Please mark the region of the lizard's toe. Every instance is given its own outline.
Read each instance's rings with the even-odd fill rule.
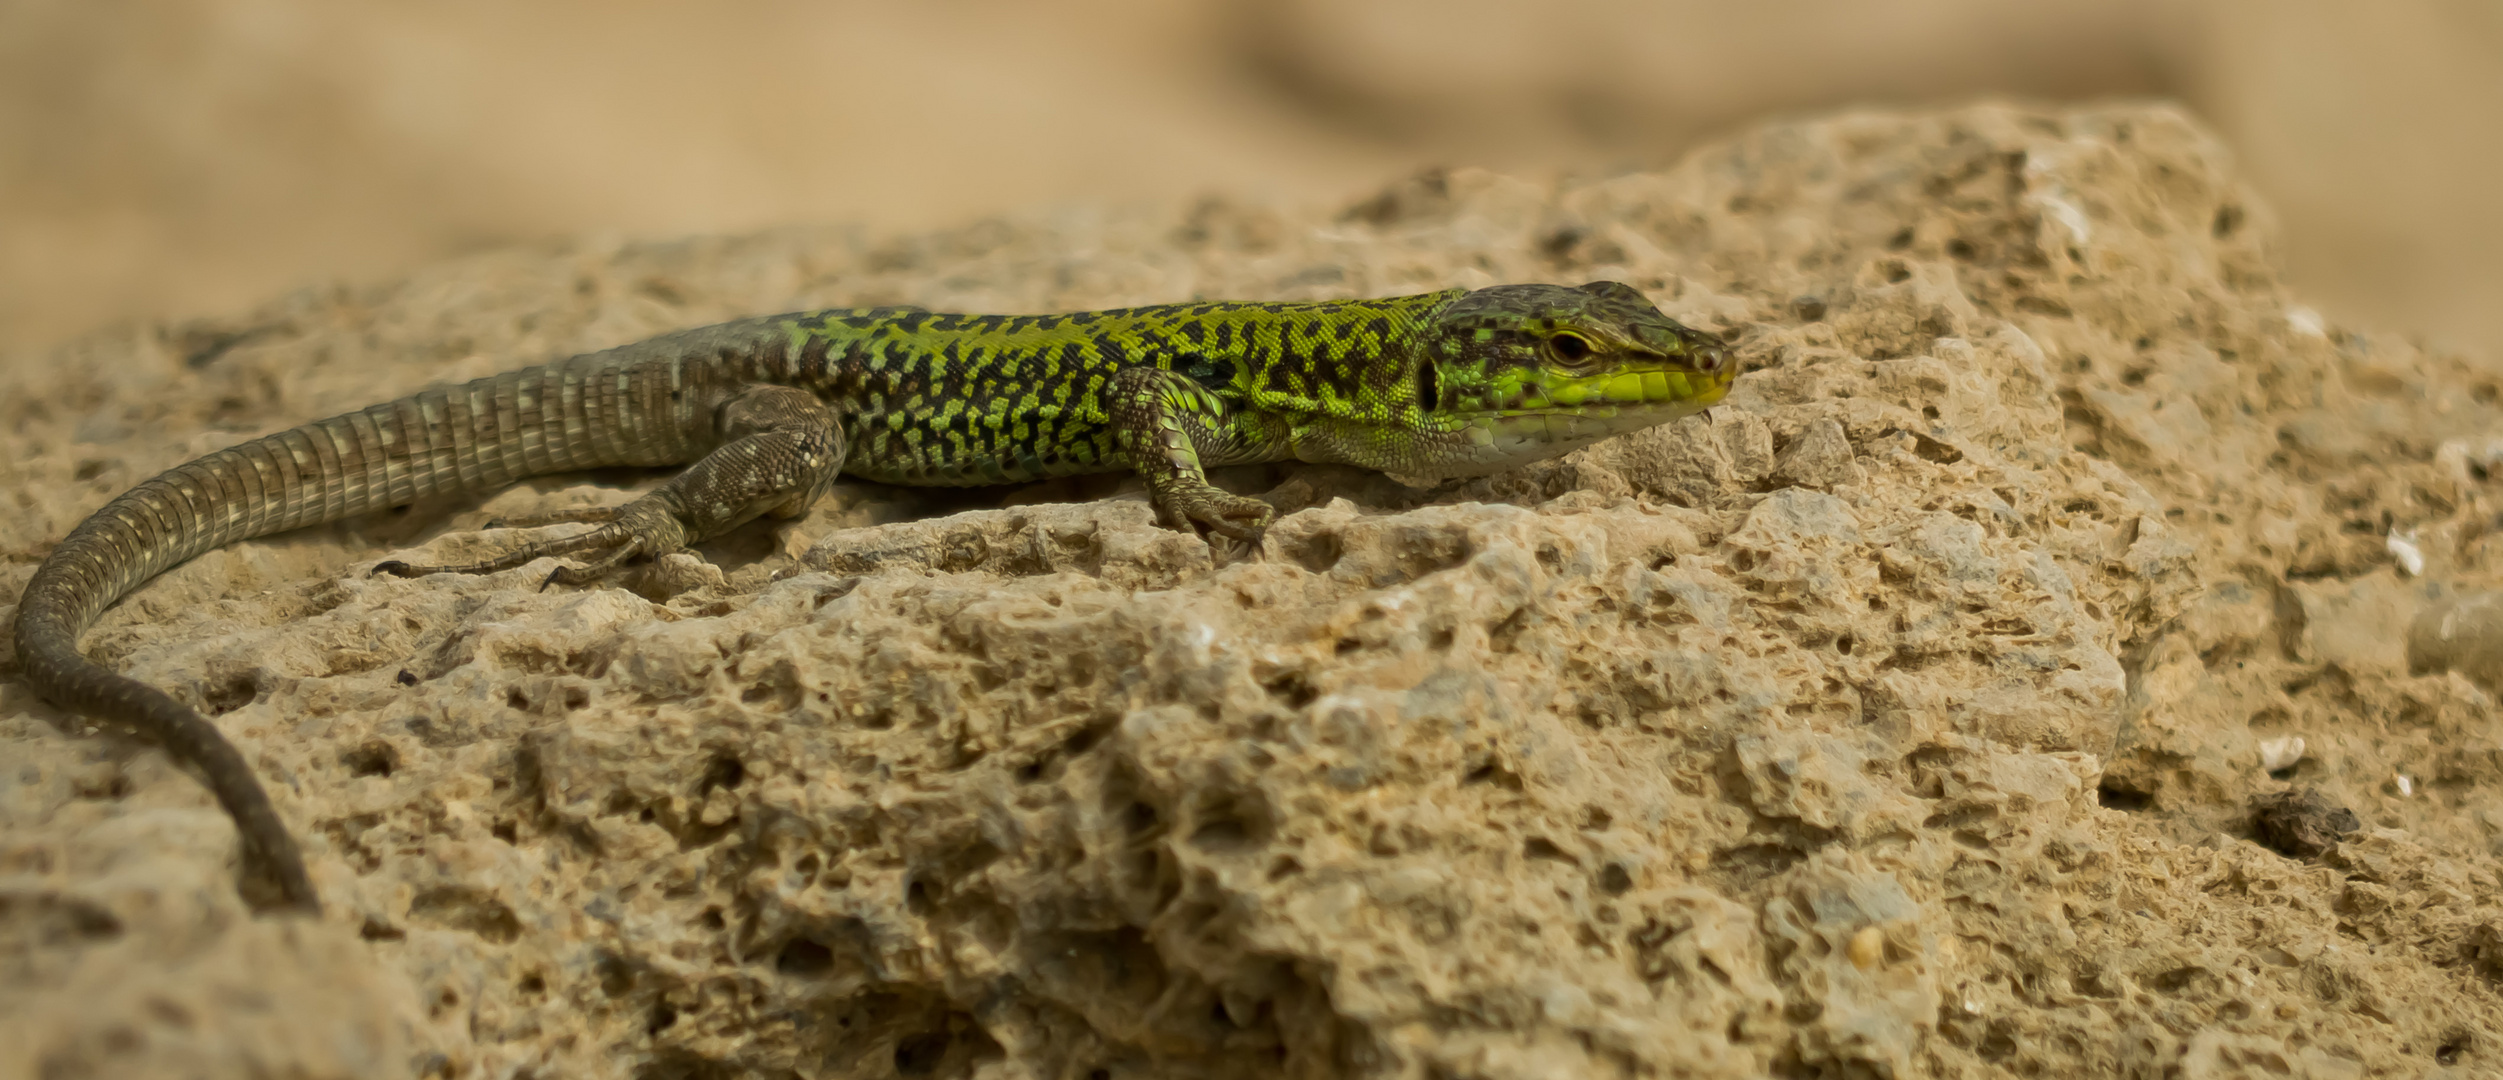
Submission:
[[[1275,509],[1261,500],[1227,495],[1224,501],[1198,508],[1192,515],[1194,529],[1210,546],[1212,565],[1220,567],[1236,562],[1259,557],[1266,530],[1275,517]]]
[[[1212,567],[1220,568],[1240,562],[1257,562],[1263,560],[1264,552],[1262,540],[1263,533],[1255,533],[1250,538],[1237,539],[1220,535],[1209,539]]]
[[[1256,543],[1276,515],[1274,508],[1257,499],[1227,495],[1223,501],[1211,500],[1212,504],[1191,515],[1195,522],[1210,532],[1235,540]]]
[[[1179,530],[1187,530],[1204,539],[1215,537],[1256,543],[1275,516],[1275,509],[1262,500],[1212,491],[1176,499],[1169,503],[1159,499],[1157,510],[1158,523]]]

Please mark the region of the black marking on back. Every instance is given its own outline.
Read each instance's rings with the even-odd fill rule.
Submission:
[[[1224,388],[1231,387],[1238,369],[1235,363],[1229,359],[1214,358],[1201,354],[1189,354],[1187,363],[1178,369],[1193,380],[1212,388]]]

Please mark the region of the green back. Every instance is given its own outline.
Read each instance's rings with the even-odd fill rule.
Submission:
[[[1351,463],[1424,477],[1490,472],[1686,415],[1720,401],[1736,371],[1721,340],[1671,321],[1639,291],[1617,282],[1594,282],[1581,286],[1509,285],[1390,298],[1303,303],[1204,302],[1057,315],[955,315],[902,307],[821,311],[760,321],[771,328],[753,373],[814,390],[836,410],[851,441],[845,472],[880,481],[930,485],[998,483],[1126,468],[1110,420],[1115,375],[1146,365],[1180,374],[1215,401],[1224,428],[1198,455],[1204,465],[1287,459]]]
[[[879,481],[920,484],[998,483],[1120,469],[1105,396],[1120,369],[1143,364],[1184,374],[1223,399],[1240,422],[1267,430],[1279,415],[1315,414],[1388,424],[1413,403],[1403,394],[1422,328],[1462,290],[1388,299],[1295,303],[1204,302],[1055,315],[958,315],[897,308],[830,310],[783,318],[794,375],[833,403],[853,440],[846,472]]]

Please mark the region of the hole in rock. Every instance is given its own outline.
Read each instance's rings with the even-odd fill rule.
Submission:
[[[1631,875],[1623,865],[1612,863],[1604,867],[1600,876],[1600,886],[1603,892],[1612,896],[1621,895],[1629,890],[1633,884]]]
[[[2152,793],[2131,788],[2116,782],[2107,780],[2098,790],[2098,802],[2102,807],[2127,812],[2140,812],[2150,808],[2155,800]]]
[[[914,1035],[899,1041],[894,1052],[894,1060],[897,1071],[905,1075],[926,1075],[936,1070],[945,1057],[953,1039],[952,1033],[942,1030]]]
[[[359,777],[375,776],[390,777],[399,764],[399,754],[391,744],[376,739],[343,753],[340,759],[348,768],[352,776]]]
[[[799,977],[811,977],[823,975],[833,968],[833,954],[828,946],[810,939],[800,938],[786,943],[776,954],[775,969],[781,974]]]

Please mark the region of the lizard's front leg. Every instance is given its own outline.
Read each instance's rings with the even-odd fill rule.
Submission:
[[[1203,458],[1222,464],[1252,459],[1230,419],[1228,404],[1197,381],[1179,373],[1146,367],[1126,368],[1115,377],[1107,399],[1108,412],[1120,449],[1148,486],[1161,524],[1205,536],[1212,533],[1246,544],[1254,553],[1276,510],[1264,501],[1224,492],[1206,481]]]
[[[574,536],[530,544],[493,559],[466,565],[417,566],[394,560],[376,565],[374,572],[409,577],[438,573],[494,573],[545,557],[594,551],[595,559],[585,567],[561,566],[547,580],[552,585],[590,582],[631,557],[657,557],[721,533],[766,513],[790,518],[802,514],[840,472],[847,449],[839,421],[821,400],[802,389],[758,384],[739,393],[720,406],[721,442],[716,448],[658,488],[615,509],[585,516],[604,521],[598,528]]]

